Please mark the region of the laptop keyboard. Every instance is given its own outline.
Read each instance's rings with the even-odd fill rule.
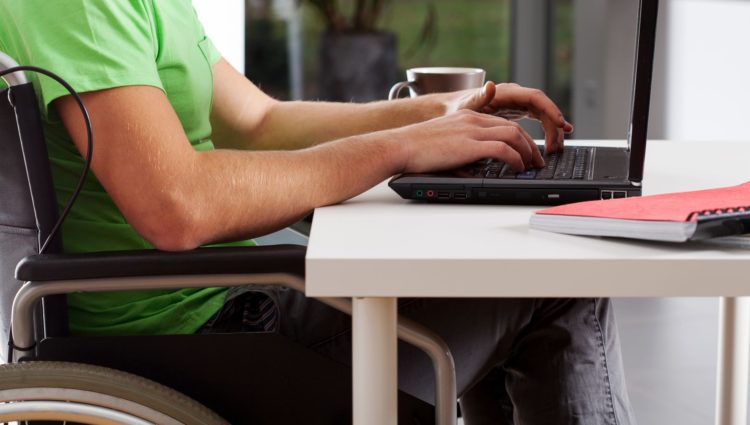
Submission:
[[[468,165],[463,171],[474,177],[493,179],[543,180],[581,180],[586,177],[587,165],[593,148],[585,147],[569,147],[560,152],[545,155],[542,147],[542,153],[546,164],[544,168],[527,170],[523,172],[516,172],[507,164],[501,161],[491,160],[485,160]]]

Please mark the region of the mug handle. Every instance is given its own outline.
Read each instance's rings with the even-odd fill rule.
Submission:
[[[407,88],[407,87],[414,90],[416,89],[416,83],[412,81],[403,81],[394,85],[391,89],[389,93],[388,100],[393,100],[398,98],[402,89]]]

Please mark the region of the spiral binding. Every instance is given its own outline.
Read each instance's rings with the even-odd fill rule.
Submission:
[[[713,220],[729,218],[746,218],[750,219],[750,206],[744,206],[740,207],[734,207],[718,209],[705,210],[693,213],[691,216],[700,221]]]

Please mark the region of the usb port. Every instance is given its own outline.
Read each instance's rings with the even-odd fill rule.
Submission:
[[[466,200],[467,198],[467,194],[463,192],[458,192],[454,193],[454,199],[459,200]]]
[[[440,191],[437,193],[438,199],[444,200],[447,199],[450,199],[450,192],[446,191]]]
[[[626,198],[627,196],[627,192],[623,191],[615,191],[613,192],[613,196],[615,199],[622,198]]]

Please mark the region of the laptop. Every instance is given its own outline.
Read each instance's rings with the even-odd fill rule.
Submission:
[[[658,7],[658,0],[640,0],[633,92],[631,103],[631,114],[627,148],[566,146],[562,153],[543,154],[547,166],[543,169],[534,169],[519,173],[514,172],[508,165],[496,160],[483,160],[452,171],[429,174],[404,174],[394,177],[388,185],[403,198],[429,202],[543,205],[554,205],[591,200],[641,196],[642,181],[646,147]]]

